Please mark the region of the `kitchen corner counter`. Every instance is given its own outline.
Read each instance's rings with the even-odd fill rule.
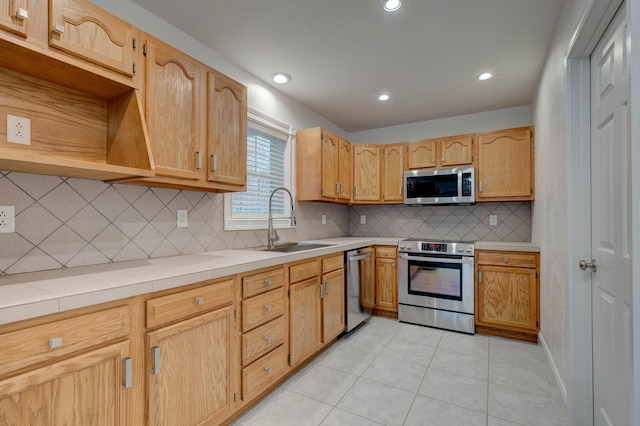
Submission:
[[[510,251],[533,252],[540,252],[540,247],[537,245],[530,242],[518,242],[496,241],[477,241],[475,244],[475,250],[487,250]]]
[[[202,253],[88,266],[4,276],[0,278],[0,325],[27,319],[150,293],[263,268],[371,245],[397,245],[399,238],[353,237],[344,237],[303,242],[331,244],[331,246],[292,253],[269,252],[249,249],[212,251]]]

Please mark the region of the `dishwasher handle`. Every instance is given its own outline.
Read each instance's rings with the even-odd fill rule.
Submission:
[[[348,256],[348,260],[349,262],[353,262],[361,260],[366,258],[371,257],[371,252],[367,252],[369,253],[361,254],[363,255]]]

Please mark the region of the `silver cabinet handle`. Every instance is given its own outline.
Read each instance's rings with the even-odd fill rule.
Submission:
[[[597,263],[595,259],[592,259],[589,263],[584,260],[580,260],[579,265],[579,266],[581,270],[586,270],[588,267],[594,274],[597,270]]]
[[[202,153],[199,149],[197,152],[196,150],[197,160],[197,164],[196,169],[202,169]]]
[[[266,374],[270,374],[272,370],[270,369],[272,368],[269,367],[265,368],[265,372]]]
[[[355,195],[358,195],[358,186],[356,185],[354,189]]]
[[[53,32],[54,32],[58,34],[63,34],[64,32],[64,25],[59,23],[56,23],[53,28]]]
[[[336,182],[336,193],[338,193],[339,195],[340,191],[340,183],[338,182]]]
[[[269,344],[272,343],[272,338],[270,336],[266,336],[265,339],[265,343]]]
[[[445,163],[445,158],[441,158],[441,162],[444,163]]]
[[[264,286],[271,286],[272,284],[272,280],[268,279],[270,280],[265,280],[264,284],[266,285]]]
[[[330,293],[330,283],[328,280],[325,284],[325,295],[327,295],[327,297]]]
[[[153,360],[153,367],[151,371],[152,374],[157,375],[160,373],[160,347],[158,346],[154,346],[153,348],[152,346]]]
[[[320,288],[320,298],[323,299],[324,297],[324,286],[323,284],[319,284]]]
[[[483,190],[483,186],[482,182],[483,181],[479,182],[479,192],[482,192]]]
[[[505,257],[503,260],[504,263],[509,263],[509,258]]]
[[[478,282],[481,283],[482,283],[482,271],[479,271],[478,274]]]
[[[55,338],[50,338],[48,342],[48,346],[52,349],[62,346],[63,342],[63,338],[61,337],[53,337]]]
[[[196,305],[201,305],[205,303],[205,301],[204,297],[197,297],[195,300]]]
[[[272,306],[270,305],[265,305],[264,309],[266,310],[264,311],[270,312],[272,310]]]
[[[211,170],[213,172],[217,171],[217,154],[211,154],[212,163]]]
[[[395,265],[396,267],[395,262],[391,264],[391,267],[395,267]]]
[[[127,357],[123,359],[123,385],[126,389],[131,388],[132,384],[132,359],[129,357]]]
[[[28,12],[27,10],[22,8],[18,8],[16,12],[16,18],[23,20],[27,20],[28,18]]]
[[[435,163],[436,161],[434,157],[432,160],[432,163]]]

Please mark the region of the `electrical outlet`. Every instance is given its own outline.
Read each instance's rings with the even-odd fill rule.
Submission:
[[[489,218],[489,222],[490,226],[496,226],[497,224],[497,215],[490,215]]]
[[[188,211],[186,210],[177,210],[177,227],[188,227]]]
[[[7,142],[21,144],[26,145],[30,145],[30,119],[11,115],[7,115]]]
[[[360,215],[360,224],[366,224],[366,215]]]
[[[0,206],[0,233],[11,233],[15,232],[15,215],[14,206]]]
[[[322,224],[325,225],[326,225],[326,214],[322,214]]]

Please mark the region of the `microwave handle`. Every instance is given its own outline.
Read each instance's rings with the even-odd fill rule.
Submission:
[[[473,257],[469,257],[461,259],[440,258],[426,257],[414,256],[410,256],[404,253],[400,253],[398,258],[405,260],[426,261],[443,263],[460,264],[473,264],[474,262]]]

